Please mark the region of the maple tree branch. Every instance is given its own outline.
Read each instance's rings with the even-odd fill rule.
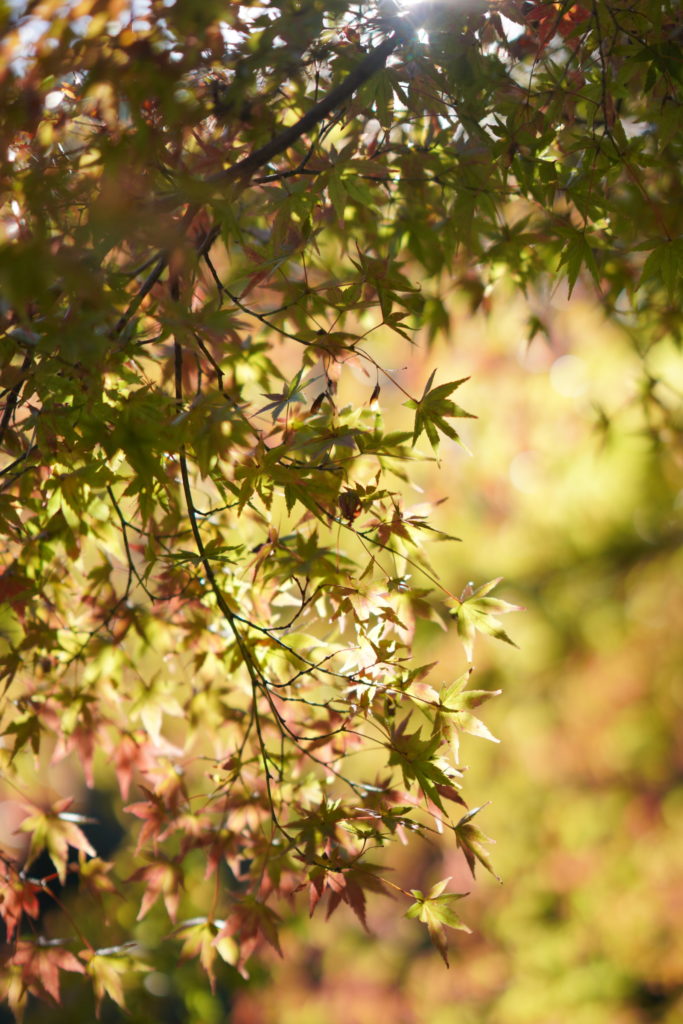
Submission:
[[[155,257],[156,263],[136,293],[125,311],[118,320],[113,332],[116,337],[121,334],[134,315],[144,299],[162,275],[168,264],[168,254],[164,252]]]
[[[259,674],[236,623],[236,618],[226,601],[217,580],[197,524],[197,515],[192,496],[186,454],[183,446],[181,446],[179,457],[182,485],[193,537],[210,586],[219,608],[229,625],[244,660],[252,682],[260,683]],[[182,408],[182,347],[176,338],[174,342],[175,385],[176,404],[179,412]]]
[[[383,68],[388,58],[403,38],[403,33],[397,29],[392,35],[368,54],[346,77],[342,82],[317,103],[293,125],[285,129],[264,145],[234,165],[206,179],[206,184],[227,184],[233,182],[241,182],[246,186],[252,175],[276,156],[290,148],[299,138],[319,123],[337,107],[346,101],[368,80],[378,71]],[[160,252],[156,263],[116,325],[114,331],[115,336],[120,335],[168,265],[170,255],[168,251]],[[216,224],[207,231],[197,250],[199,257],[206,255],[220,232],[220,225]],[[201,204],[194,202],[187,209],[181,223],[181,230],[189,225],[201,208]],[[161,198],[161,205],[178,205],[178,194]]]
[[[388,58],[396,48],[403,37],[403,33],[397,30],[367,55],[347,76],[339,85],[334,88],[294,124],[277,135],[264,145],[234,165],[208,178],[207,183],[226,183],[250,178],[253,173],[272,159],[292,146],[301,136],[314,127],[336,108],[345,102],[368,80],[377,72],[383,68]]]
[[[299,737],[288,725],[277,710],[265,679],[255,663],[242,635],[237,626],[238,620],[248,626],[252,624],[230,609],[220,588],[205,548],[196,519],[196,512],[192,496],[186,455],[182,447],[179,457],[183,490],[194,540],[210,586],[219,608],[229,625],[239,649],[251,680],[253,692],[252,713],[265,773],[268,798],[274,824],[299,853],[296,842],[278,819],[270,786],[270,770],[267,764],[270,760],[262,732],[257,700],[259,691],[264,695],[282,732],[290,737],[302,754],[321,765],[326,764],[301,745],[305,742],[309,742],[320,737]],[[182,386],[182,346],[175,338],[174,345],[175,389],[176,405],[180,412],[182,408],[183,395]],[[356,792],[363,790],[361,786],[348,779],[331,766],[327,765],[330,770]],[[271,635],[271,639],[289,651],[288,645]],[[333,736],[344,729],[337,729],[326,735]]]

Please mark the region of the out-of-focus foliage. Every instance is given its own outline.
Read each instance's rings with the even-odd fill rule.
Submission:
[[[492,1013],[523,1021],[538,991],[556,1009],[546,975],[546,918],[536,913],[554,878],[544,861],[557,835],[605,842],[628,818],[629,786],[616,778],[653,723],[650,757],[676,716],[652,707],[652,682],[612,694],[632,736],[590,771],[572,764],[573,735],[599,747],[613,702],[577,698],[584,661],[627,656],[628,616],[595,613],[595,601],[645,608],[638,630],[675,614],[670,583],[658,597],[658,558],[642,554],[676,542],[662,521],[679,449],[680,410],[669,350],[681,336],[680,13],[673,3],[417,5],[369,4],[44,3],[20,14],[5,11],[0,61],[2,342],[0,647],[3,811],[0,911],[6,932],[0,986],[18,1017],[33,995],[70,1017],[86,976],[99,1013],[129,1004],[141,1021],[165,998],[164,1018],[220,1019],[255,950],[280,951],[292,907],[347,906],[365,927],[367,894],[398,895],[448,961],[444,928],[464,927],[453,903],[493,866],[487,829],[504,838],[521,903],[486,900],[500,956],[516,943],[532,950],[529,991],[494,973]],[[565,344],[550,303],[557,290],[591,296],[618,336],[616,356],[596,331],[590,354],[612,385],[592,392],[592,415],[567,419],[570,449],[578,467],[562,508],[542,492],[556,455],[530,443],[558,415],[508,371],[518,335],[554,353]],[[510,738],[504,762],[493,758],[489,790],[508,785],[492,809],[469,809],[462,796],[462,734],[494,740],[496,714],[478,710],[500,688],[493,670],[469,682],[475,648],[510,636],[498,616],[517,607],[491,591],[502,573],[513,577],[522,603],[547,611],[529,617],[520,677],[530,680],[497,725]],[[445,347],[423,364],[409,344],[456,339],[521,291],[528,302],[505,346],[460,348],[454,374],[432,372]],[[450,464],[472,430],[459,397],[478,392],[475,473],[458,464],[455,523],[437,505],[446,487],[429,477],[436,456]],[[433,864],[425,879],[412,842],[413,874],[391,876],[382,848],[414,833],[431,842],[446,832],[455,866]],[[598,435],[609,455],[620,507],[584,489],[586,450]],[[530,501],[516,515],[497,490],[504,453],[526,432],[512,475]],[[607,794],[594,827],[570,816],[593,773]],[[479,504],[466,550],[454,567],[443,553]],[[639,400],[613,398],[625,359],[633,360]],[[619,887],[650,872],[654,852],[640,873],[623,867],[606,920],[618,922]],[[581,365],[565,354],[552,371],[570,392]],[[665,928],[650,937],[676,965],[676,947]],[[627,968],[605,976],[619,999]],[[573,659],[573,684],[551,688]],[[636,568],[650,562],[655,583],[642,582]],[[411,508],[419,482],[430,500]],[[587,963],[608,963],[586,947]]]

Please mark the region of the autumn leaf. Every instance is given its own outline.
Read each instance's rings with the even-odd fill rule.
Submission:
[[[472,671],[471,667],[452,683],[442,688],[437,697],[437,713],[435,725],[444,741],[450,744],[454,759],[457,763],[459,756],[459,734],[463,732],[496,743],[500,742],[490,731],[483,721],[471,712],[471,707],[477,707],[493,697],[501,694],[501,690],[466,690]]]
[[[422,739],[420,728],[411,733],[406,732],[409,717],[402,720],[400,724],[391,730],[388,746],[390,750],[389,764],[395,764],[400,767],[405,784],[409,786],[416,781],[424,794],[439,808],[443,810],[438,785],[449,785],[451,781],[437,762],[438,751],[442,743],[442,735],[438,732],[426,739]]]
[[[225,926],[225,921],[214,921],[204,917],[184,921],[174,930],[173,935],[182,941],[180,959],[198,958],[209,979],[211,990],[215,992],[216,983],[214,967],[217,955],[233,966],[237,965],[239,958],[239,948],[232,936],[218,935]]]
[[[455,713],[470,711],[473,707],[477,707],[492,698],[501,694],[503,690],[471,690],[466,688],[473,671],[468,669],[465,673],[461,674],[454,682],[442,688],[438,695],[439,707],[445,711]]]
[[[172,770],[161,782],[154,792],[144,786],[140,787],[148,799],[127,805],[123,810],[144,821],[138,838],[137,851],[141,850],[145,843],[151,840],[155,849],[166,828],[173,824],[181,815],[181,808],[185,796],[181,779]]]
[[[28,866],[38,857],[43,850],[47,851],[54,865],[61,883],[65,883],[67,870],[68,850],[69,846],[93,856],[97,853],[77,824],[93,821],[87,817],[69,812],[68,808],[73,802],[73,798],[65,798],[55,802],[49,810],[36,810],[23,820],[20,826],[20,831],[31,834],[27,863]]]
[[[60,1000],[60,986],[59,971],[64,970],[77,973],[84,973],[85,969],[80,961],[64,947],[64,940],[39,940],[35,943],[19,939],[16,945],[16,950],[12,959],[13,963],[21,967],[23,975],[28,981],[29,989],[40,995],[40,988],[58,1004]]]
[[[423,432],[426,433],[434,451],[439,450],[439,432],[456,441],[462,445],[462,441],[452,425],[447,421],[451,418],[476,418],[450,400],[448,396],[470,378],[463,378],[457,381],[441,385],[432,390],[431,386],[437,370],[431,373],[420,400],[409,399],[404,405],[415,410],[415,419],[412,439],[414,444]]]
[[[0,998],[6,1002],[16,1021],[22,1024],[31,986],[30,979],[26,978],[22,967],[12,962],[8,949],[4,955],[0,953]]]
[[[342,870],[317,866],[309,871],[309,911],[312,916],[322,896],[327,892],[328,896],[326,917],[330,917],[343,901],[349,906],[365,930],[369,931],[366,918],[366,890],[387,895],[387,889],[377,873],[380,869],[378,865],[366,863],[361,868],[349,867]]]
[[[149,740],[145,738],[143,733],[133,734],[125,732],[119,735],[116,743],[112,745],[111,754],[117,777],[122,798],[128,799],[131,784],[136,773],[150,771],[154,765],[154,755],[155,747]]]
[[[471,930],[454,911],[452,905],[468,894],[443,893],[450,880],[450,876],[434,885],[426,896],[421,890],[411,890],[411,894],[415,897],[415,901],[404,915],[410,918],[416,918],[426,925],[432,942],[437,948],[447,967],[449,966],[445,927],[461,930],[469,933]]]
[[[76,870],[78,874],[79,884],[82,888],[90,892],[97,901],[101,901],[104,894],[116,893],[123,898],[121,893],[116,887],[115,883],[109,876],[114,867],[114,863],[104,861],[98,856],[87,859],[83,851],[79,851],[77,867],[72,865],[72,870]]]
[[[39,916],[40,908],[37,894],[42,891],[43,887],[37,880],[28,878],[23,873],[19,873],[10,863],[6,863],[4,868],[5,874],[1,879],[2,883],[0,890],[0,916],[4,920],[8,942],[11,942],[24,914],[35,919]]]
[[[275,911],[261,900],[248,894],[233,903],[222,927],[216,936],[217,945],[227,939],[231,939],[240,944],[240,968],[244,966],[245,961],[261,941],[266,941],[282,957],[282,952],[279,941],[278,930],[281,919]]]
[[[265,412],[270,412],[273,422],[277,420],[284,410],[288,409],[290,405],[305,403],[306,397],[303,388],[304,371],[300,370],[290,383],[284,383],[281,393],[269,393],[262,395],[270,401],[258,411],[259,415]]]
[[[39,715],[32,709],[25,711],[8,724],[5,730],[5,734],[15,736],[14,745],[10,759],[10,763],[25,746],[30,745],[34,755],[39,755],[41,739],[43,730]]]
[[[454,828],[457,845],[463,852],[473,876],[475,875],[475,866],[477,861],[499,881],[502,881],[493,868],[484,844],[495,842],[471,821],[486,805],[482,805],[471,810],[460,819]]]
[[[487,596],[503,578],[499,577],[470,592],[466,592],[460,599],[453,599],[449,602],[451,615],[456,621],[458,633],[462,641],[468,660],[472,662],[475,633],[480,632],[501,640],[513,646],[517,646],[504,630],[496,615],[523,610],[521,606]]]
[[[140,719],[151,740],[156,744],[161,743],[161,731],[164,714],[182,718],[184,711],[176,697],[160,679],[155,679],[150,685],[142,690],[138,698],[133,702],[129,713],[132,720]]]
[[[9,603],[2,603],[0,606],[0,656],[1,656],[18,648],[25,636],[25,631],[18,615]]]
[[[117,1005],[126,1010],[123,982],[123,976],[131,972],[145,972],[150,970],[149,966],[143,963],[139,958],[137,946],[133,941],[116,947],[83,950],[78,954],[85,963],[85,968],[92,981],[96,1002],[96,1014],[99,1019],[102,1002],[105,996],[109,996]]]
[[[137,917],[138,921],[145,917],[157,899],[162,898],[170,918],[175,922],[180,896],[179,890],[182,885],[182,871],[179,864],[168,860],[159,858],[135,871],[126,881],[143,881],[146,885]]]

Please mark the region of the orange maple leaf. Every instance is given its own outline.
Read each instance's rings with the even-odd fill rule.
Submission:
[[[39,940],[35,943],[19,939],[11,963],[22,968],[22,977],[27,988],[34,994],[40,997],[47,993],[56,1003],[60,1003],[60,990],[59,969],[84,974],[85,969],[78,959],[62,946],[62,940],[43,941]]]

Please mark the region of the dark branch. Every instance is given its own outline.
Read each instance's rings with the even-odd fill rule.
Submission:
[[[226,183],[249,179],[254,172],[269,162],[276,156],[290,148],[300,137],[313,128],[335,109],[348,100],[366,81],[383,68],[388,58],[401,41],[402,34],[396,32],[367,55],[341,83],[316,104],[297,122],[276,136],[263,146],[231,167],[219,172],[207,179],[208,183]]]
[[[397,30],[394,34],[369,53],[341,83],[316,104],[298,121],[236,164],[207,179],[206,184],[224,184],[239,182],[246,186],[253,174],[276,156],[290,148],[299,138],[318,124],[337,107],[344,103],[369,79],[384,66],[388,58],[403,38],[403,33]],[[161,252],[152,270],[117,323],[114,332],[115,337],[121,334],[149,292],[162,275],[168,264],[169,252]],[[196,248],[200,257],[209,251],[220,231],[220,225],[213,225]],[[201,209],[201,204],[194,202],[188,207],[180,225],[183,232]],[[174,207],[181,201],[178,194],[161,198],[159,205]]]

